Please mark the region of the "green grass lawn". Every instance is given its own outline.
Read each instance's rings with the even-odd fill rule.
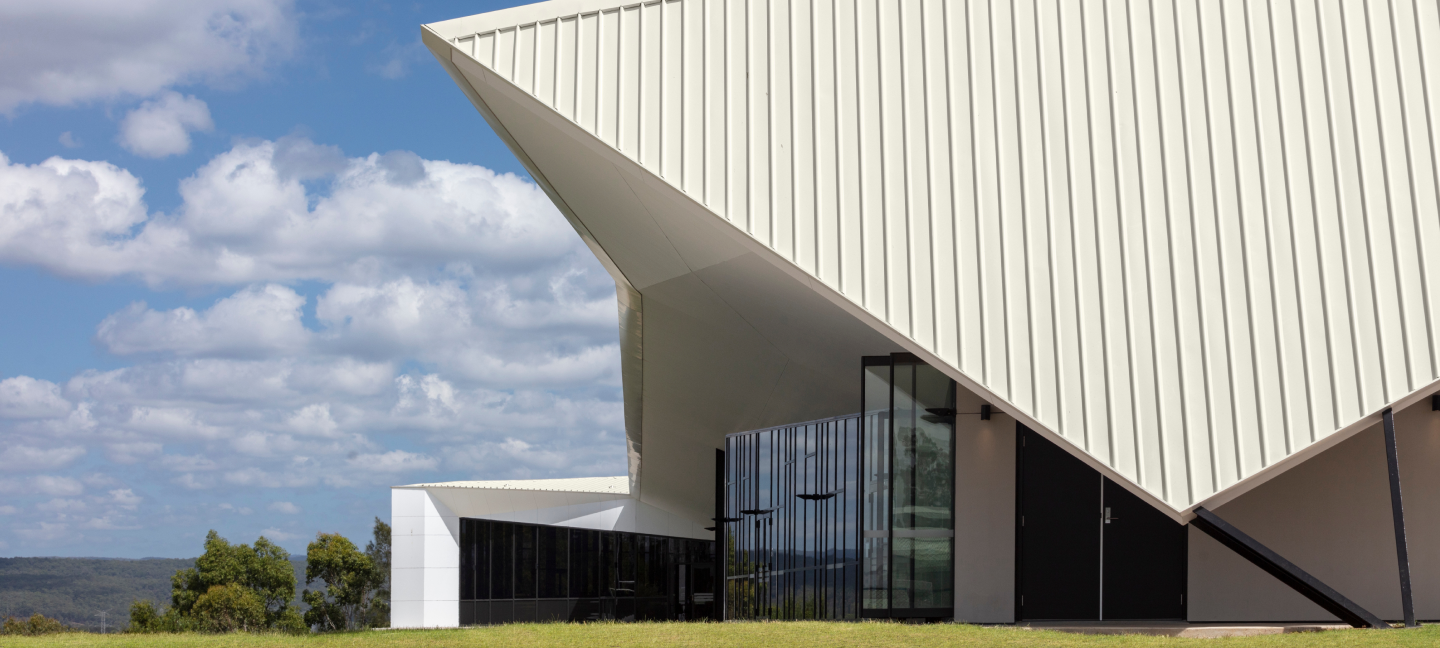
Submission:
[[[1440,646],[1440,626],[1428,626],[1419,630],[1349,630],[1223,639],[1183,639],[1141,636],[1092,636],[1002,627],[983,627],[953,624],[911,625],[884,623],[777,622],[773,623],[743,623],[523,624],[460,630],[378,631],[292,637],[276,635],[115,635],[69,634],[40,637],[0,637],[0,645],[6,648],[53,647],[203,646],[248,648],[262,646],[332,648],[351,647],[431,647],[461,646],[600,648],[640,646],[728,646],[766,648],[801,646],[879,647],[884,646],[1013,646],[1017,647],[1064,646],[1146,646],[1196,644],[1255,647],[1370,646]]]

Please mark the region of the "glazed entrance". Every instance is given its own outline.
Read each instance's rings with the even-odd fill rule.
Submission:
[[[953,542],[955,382],[909,354],[862,358],[862,414],[735,434],[727,437],[723,490],[726,619],[764,619],[944,618],[953,616]]]
[[[864,591],[862,617],[936,618],[953,616],[954,586],[954,450],[956,382],[908,353],[864,358],[863,415],[862,579]]]

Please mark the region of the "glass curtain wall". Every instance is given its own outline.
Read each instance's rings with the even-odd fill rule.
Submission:
[[[512,622],[608,620],[690,620],[714,617],[714,541],[461,518],[460,621],[461,626],[502,624]]]
[[[884,357],[866,357],[862,363],[863,488],[862,561],[863,616],[907,618],[950,616],[953,612],[953,542],[955,382],[909,353]]]
[[[859,493],[857,486],[860,446],[860,416],[848,416],[732,435],[726,439],[726,619],[854,619],[859,617],[858,556]]]

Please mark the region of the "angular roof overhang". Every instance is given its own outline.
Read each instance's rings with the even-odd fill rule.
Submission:
[[[707,466],[685,446],[714,447],[715,434],[843,413],[856,381],[842,361],[897,345],[945,371],[966,387],[1183,523],[1197,506],[1216,507],[1440,388],[1431,292],[1440,288],[1440,265],[1424,256],[1440,242],[1434,135],[1440,78],[1440,19],[1432,8],[1382,17],[1413,28],[1382,34],[1344,32],[1347,16],[1260,2],[1253,17],[1287,29],[1214,35],[1247,19],[1219,5],[1173,14],[1166,3],[1134,3],[1125,25],[1149,25],[1177,36],[1106,31],[1110,16],[1068,3],[959,12],[949,3],[919,3],[891,12],[860,1],[755,13],[743,4],[686,0],[640,3],[558,0],[425,26],[424,42],[614,275],[620,296],[627,427],[633,488],[642,498],[652,465]],[[694,474],[654,479],[656,499]],[[686,364],[725,374],[716,382],[684,376]],[[698,512],[703,490],[673,507]],[[834,329],[817,341],[805,334],[819,325]],[[726,407],[706,411],[702,396],[713,396]],[[1330,47],[1343,32],[1352,50]],[[709,356],[694,349],[721,338]]]

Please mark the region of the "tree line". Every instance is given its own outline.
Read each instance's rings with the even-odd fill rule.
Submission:
[[[294,605],[297,580],[287,551],[262,536],[252,544],[232,545],[212,529],[206,537],[204,554],[197,559],[194,567],[177,570],[171,579],[171,604],[160,608],[147,599],[132,602],[127,633],[271,631],[302,633],[389,627],[390,527],[376,517],[372,538],[363,551],[339,533],[321,533],[306,547],[305,588],[300,598],[306,609]]]
[[[142,599],[168,601],[171,593],[170,578],[177,570],[195,566],[195,557],[183,559],[158,558],[138,559],[58,557],[0,558],[0,618],[26,619],[38,613],[78,629],[98,632],[102,626],[102,612],[108,613],[109,630],[123,625],[131,601]],[[305,565],[303,555],[292,556],[292,570],[303,582]]]

